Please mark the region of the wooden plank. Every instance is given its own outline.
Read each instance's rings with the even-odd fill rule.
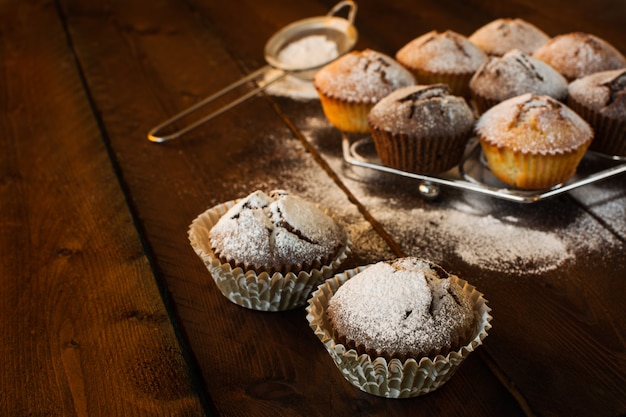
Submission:
[[[47,1],[10,1],[0,4],[3,98],[0,102],[0,147],[0,231],[0,309],[1,323],[0,414],[8,416],[41,415],[76,415],[141,416],[159,414],[197,416],[205,414],[187,363],[146,257],[88,99],[86,95],[55,4]]]
[[[130,7],[127,2],[108,2],[107,7],[70,1],[62,2],[81,64],[116,157],[155,260],[171,294],[186,337],[192,347],[217,413],[224,415],[351,415],[357,411],[371,415],[426,415],[440,409],[459,414],[464,410],[484,415],[520,415],[520,409],[477,356],[471,358],[455,380],[434,395],[411,401],[390,402],[359,392],[345,382],[305,322],[303,309],[277,314],[266,314],[242,309],[227,301],[216,289],[204,267],[188,245],[185,232],[194,217],[211,205],[242,196],[256,189],[286,188],[326,206],[348,227],[355,242],[355,254],[346,267],[395,256],[345,194],[322,169],[307,147],[279,118],[271,102],[256,98],[179,141],[157,146],[144,139],[148,129],[171,114],[171,108],[183,109],[191,99],[203,97],[242,74],[237,66],[252,55],[233,60],[231,50],[270,35],[262,25],[253,38],[241,33],[238,41],[223,37],[224,24],[253,31],[260,16],[273,17],[271,5],[249,9],[226,3],[224,14],[203,11],[216,5],[212,1],[193,6],[193,12],[172,2],[160,2],[158,7],[149,7],[147,2],[136,0]],[[314,3],[302,3],[313,9],[327,10]],[[292,5],[287,10],[294,14],[302,5]],[[118,80],[114,86],[106,80]]]

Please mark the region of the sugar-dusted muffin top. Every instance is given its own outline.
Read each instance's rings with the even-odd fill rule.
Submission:
[[[483,114],[476,124],[476,130],[481,139],[498,147],[504,147],[524,153],[537,154],[559,154],[574,150],[588,142],[593,138],[593,132],[587,122],[567,106],[552,97],[535,95],[528,93],[504,101],[496,105]]]
[[[626,57],[608,42],[594,35],[580,32],[573,32],[556,36],[534,52],[533,56],[549,64],[566,77],[569,81],[601,71],[626,68]]]
[[[467,38],[489,55],[500,56],[511,50],[516,49],[528,54],[531,54],[550,39],[548,35],[536,26],[520,18],[501,18],[488,23],[475,31]]]
[[[209,232],[209,237],[216,256],[235,267],[239,266],[246,270],[274,272],[279,271],[284,273],[293,270],[317,268],[331,261],[347,241],[347,234],[337,222],[314,204],[282,190],[275,190],[267,194],[261,191],[257,191],[240,200],[222,216]]]
[[[501,57],[494,56],[489,58],[474,75],[470,81],[470,89],[475,93],[485,98],[500,101],[526,93],[531,93],[539,95],[547,95],[562,100],[566,98],[568,90],[567,80],[557,71],[546,63],[519,50],[513,49],[506,53]]]
[[[433,352],[446,352],[466,342],[464,338],[470,334],[475,320],[472,302],[462,288],[450,279],[450,275],[433,263],[413,257],[407,257],[375,264],[357,274],[341,285],[330,299],[327,310],[327,316],[335,333],[360,349],[389,357],[421,357]]]
[[[449,137],[470,130],[474,122],[473,113],[464,98],[452,95],[447,85],[441,84],[434,85],[416,85],[401,88],[391,93],[374,106],[368,116],[370,126],[396,134],[403,134],[433,137]]]
[[[343,56],[319,70],[314,77],[314,86],[320,93],[334,98],[352,102],[375,103],[388,94],[398,88],[415,83],[414,76],[391,57],[382,53],[369,49],[361,51],[353,51]]]
[[[453,73],[453,74],[473,72],[477,70],[487,58],[484,52],[464,36],[453,31],[448,30],[443,32],[431,31],[414,39],[401,48],[396,54],[396,60],[408,68],[420,69],[432,72]]]
[[[592,74],[574,81],[569,86],[569,94],[572,99],[588,108],[597,112],[609,118],[626,121],[626,69],[604,71]]]

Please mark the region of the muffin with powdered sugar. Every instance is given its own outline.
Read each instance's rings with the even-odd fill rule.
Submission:
[[[347,256],[350,251],[350,240],[347,232],[336,220],[314,204],[283,190],[275,190],[267,194],[261,191],[256,191],[241,199],[221,204],[208,210],[195,219],[189,230],[189,236],[192,246],[205,263],[218,287],[226,297],[235,303],[251,309],[275,311],[295,308],[304,304],[312,288],[325,278],[329,277]]]
[[[479,69],[469,82],[472,100],[478,112],[483,113],[489,108],[500,102],[513,97],[527,93],[531,93],[539,95],[547,95],[561,101],[566,99],[568,91],[568,82],[562,75],[548,64],[514,48],[500,57],[490,57]]]
[[[491,317],[485,299],[474,287],[430,261],[414,257],[406,257],[382,262],[337,275],[318,288],[309,301],[307,318],[316,334],[324,344],[345,378],[363,391],[380,396],[393,398],[412,397],[433,391],[448,380],[464,360],[486,337]]]

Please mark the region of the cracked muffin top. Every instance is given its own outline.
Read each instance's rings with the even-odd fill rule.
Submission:
[[[315,74],[314,85],[317,90],[327,96],[351,102],[375,103],[391,92],[401,87],[414,84],[415,80],[412,74],[392,58],[382,53],[369,49],[361,51],[352,51],[324,67]]]
[[[496,56],[502,56],[507,52],[514,49],[518,49],[526,53],[531,54],[550,39],[548,35],[536,26],[520,18],[500,18],[490,22],[478,29],[467,38],[489,55]]]
[[[541,95],[547,95],[563,101],[566,97],[568,89],[568,82],[560,73],[546,63],[514,48],[501,57],[492,57],[482,65],[472,78],[469,85],[472,91],[486,98],[501,101],[526,93],[531,93]]]
[[[418,85],[405,87],[397,90],[387,96],[374,106],[367,117],[373,128],[384,130],[394,133],[433,137],[442,137],[453,136],[469,130],[473,127],[474,119],[473,113],[465,100],[461,97],[453,95],[446,84],[435,84],[433,85]]]
[[[409,42],[396,53],[396,58],[399,63],[410,69],[421,69],[433,72],[456,73],[474,73],[487,58],[486,54],[477,46],[462,35],[453,31],[448,30],[443,32],[431,31]]]
[[[533,56],[549,64],[570,81],[581,78],[596,72],[626,68],[626,57],[612,45],[603,39],[591,34],[580,32],[573,32],[556,36],[534,52]]]
[[[329,300],[327,315],[337,338],[351,348],[355,348],[360,352],[392,358],[420,357],[446,353],[464,344],[471,334],[474,322],[473,303],[467,293],[438,265],[418,258],[406,257],[374,264],[346,281]]]
[[[267,194],[261,191],[257,191],[240,200],[222,216],[209,232],[212,248],[216,256],[225,263],[229,263],[233,268],[240,267],[245,270],[253,270],[259,273],[264,272],[295,272],[320,267],[332,261],[341,248],[347,244],[347,233],[335,220],[314,204],[282,190],[275,190]]]

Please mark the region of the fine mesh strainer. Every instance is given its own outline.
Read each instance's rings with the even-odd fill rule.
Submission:
[[[290,74],[302,79],[311,80],[317,70],[352,50],[357,41],[358,35],[354,23],[356,11],[356,4],[351,0],[345,0],[336,4],[325,16],[313,17],[297,21],[283,28],[272,36],[265,45],[264,56],[268,64],[236,82],[201,101],[153,128],[148,134],[148,140],[159,143],[175,139],[205,123],[224,112],[254,96],[271,84]],[[281,53],[288,46],[296,42],[311,36],[323,36],[329,41],[335,44],[338,55],[324,59],[320,62],[303,64],[282,59]],[[273,72],[273,76],[265,79],[263,84],[233,100],[224,106],[172,133],[165,134],[162,132],[175,123],[195,112],[219,98],[248,82],[262,77],[272,70],[279,70]],[[345,7],[349,8],[347,19],[335,15]]]

